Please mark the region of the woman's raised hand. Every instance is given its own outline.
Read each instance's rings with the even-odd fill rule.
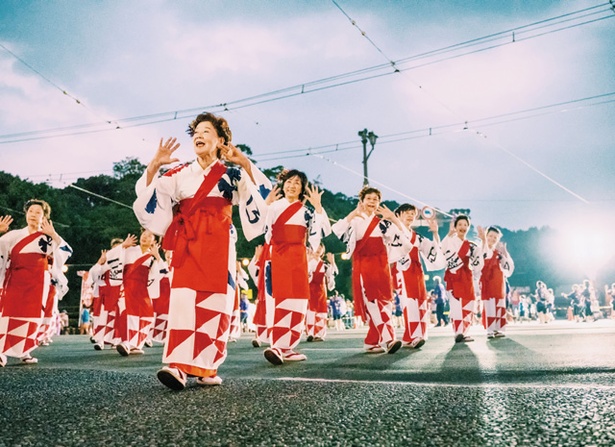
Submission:
[[[151,163],[156,167],[156,170],[165,165],[180,161],[179,159],[173,157],[173,153],[180,147],[180,143],[177,142],[177,138],[169,138],[165,141],[161,138],[159,146]]]
[[[265,201],[267,205],[270,205],[277,200],[278,200],[283,197],[282,196],[281,187],[280,189],[279,185],[275,185],[271,191],[270,192]]]
[[[13,221],[13,219],[11,216],[7,215],[0,218],[0,234],[5,232],[8,231],[10,225]]]
[[[308,201],[314,206],[316,213],[320,213],[322,210],[321,198],[324,191],[319,191],[318,187],[314,185],[310,185],[308,184],[306,188],[305,196]]]
[[[122,243],[122,247],[124,248],[128,248],[136,245],[137,239],[138,238],[134,235],[130,234],[129,233]]]

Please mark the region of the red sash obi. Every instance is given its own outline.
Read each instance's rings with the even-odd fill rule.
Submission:
[[[266,306],[265,302],[266,298],[266,279],[265,281],[266,273],[266,262],[269,258],[269,255],[264,251],[269,249],[269,245],[265,244],[260,256],[257,260],[258,271],[257,286],[257,295],[256,306],[253,318],[254,324],[258,326],[266,326]]]
[[[151,255],[147,254],[137,259],[134,263],[125,266],[123,276],[123,280],[127,314],[146,317],[153,316],[153,309],[147,288],[149,280],[149,267],[143,264]]]
[[[505,288],[504,275],[500,267],[500,256],[497,250],[495,250],[492,257],[486,260],[483,268],[480,281],[481,285],[481,299],[498,298],[505,298]]]
[[[172,288],[184,287],[199,291],[218,293],[227,293],[229,274],[228,267],[230,228],[232,224],[232,203],[223,197],[207,197],[227,169],[225,165],[218,161],[207,174],[193,198],[181,200],[173,220],[166,232],[162,244],[164,249],[173,251],[172,265],[174,272]]]
[[[170,300],[170,279],[166,276],[161,279],[159,284],[160,294],[158,298],[152,300],[154,311],[157,315],[164,315],[168,314],[169,310]]]
[[[254,315],[253,318],[253,323],[257,326],[266,326],[266,312],[265,293],[261,293],[259,288],[258,292]]]
[[[428,297],[424,277],[424,272],[422,266],[418,247],[413,247],[409,254],[411,261],[411,263],[407,270],[401,272],[406,292],[408,298],[414,298],[424,302]],[[416,233],[413,232],[411,241],[413,244],[416,239]]]
[[[363,300],[363,294],[368,302],[381,301],[389,302],[393,299],[393,293],[391,281],[391,276],[386,248],[381,237],[369,237],[367,231],[365,237],[359,241],[353,254],[352,281],[353,296],[355,308],[355,314],[366,320],[366,313]]]
[[[42,316],[42,308],[45,277],[48,267],[48,259],[46,254],[40,253],[19,253],[25,246],[44,234],[40,232],[36,232],[27,236],[17,243],[11,251],[9,268],[6,275],[3,290],[2,308],[0,312],[3,316],[37,318]]]
[[[444,277],[446,284],[447,290],[451,291],[454,297],[458,299],[470,300],[474,300],[475,298],[473,279],[471,270],[469,266],[469,255],[470,245],[469,241],[464,240],[459,250],[458,255],[463,264],[454,274],[450,270],[446,270]]]
[[[288,298],[309,298],[309,291],[307,261],[306,244],[307,227],[298,225],[279,225],[275,223],[272,228],[271,249],[271,261],[272,295],[276,301]]]
[[[56,286],[50,284],[48,293],[47,300],[44,307],[43,315],[45,318],[49,318],[53,316],[53,312],[54,308],[56,291]]]
[[[174,237],[172,265],[174,272],[172,287],[177,288],[184,287],[199,291],[218,293],[226,293],[228,285],[228,277],[230,229],[232,222],[232,206],[230,201],[221,197],[203,197],[195,207],[191,202],[195,199],[185,199],[181,201],[179,210],[174,219],[172,226],[176,224]],[[193,213],[187,215],[182,212],[186,208],[196,208]]]
[[[120,298],[120,294],[121,286],[110,286],[110,271],[104,272],[103,278],[105,285],[99,287],[99,293],[101,300],[102,304],[107,311],[113,311],[116,307]]]
[[[327,312],[328,303],[324,280],[325,278],[325,272],[323,268],[324,263],[320,260],[315,270],[312,274],[312,279],[309,284],[310,290],[309,308],[318,313],[322,313]]]

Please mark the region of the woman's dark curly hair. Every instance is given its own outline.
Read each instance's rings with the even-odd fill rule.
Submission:
[[[300,179],[302,186],[301,192],[299,195],[299,200],[303,200],[307,188],[308,180],[306,174],[301,171],[294,169],[284,169],[277,177],[282,196],[284,196],[283,187],[284,183],[289,179],[296,176]]]
[[[190,137],[194,136],[196,128],[201,122],[210,122],[216,131],[218,136],[223,138],[225,145],[232,141],[232,133],[228,124],[225,118],[217,116],[208,112],[203,112],[196,117],[189,125],[186,131]],[[220,158],[220,149],[217,152],[217,157]]]

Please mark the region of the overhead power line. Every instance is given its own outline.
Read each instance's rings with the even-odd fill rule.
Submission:
[[[378,144],[388,144],[403,141],[429,137],[443,134],[469,130],[469,126],[479,125],[484,128],[490,126],[557,113],[561,113],[615,102],[615,92],[608,93],[570,100],[523,110],[500,114],[468,121],[460,121],[450,124],[428,127],[379,136]],[[259,161],[266,161],[280,159],[302,157],[317,154],[332,153],[361,148],[361,144],[356,140],[298,149],[274,151],[255,155],[254,158]],[[613,99],[595,102],[598,99],[613,98]],[[578,105],[574,108],[566,107],[571,105]]]
[[[389,144],[412,140],[432,137],[449,133],[455,133],[469,130],[468,125],[479,125],[483,128],[496,125],[558,113],[563,113],[604,104],[615,103],[615,91],[603,94],[569,100],[552,104],[480,118],[469,121],[458,121],[453,123],[398,132],[379,136],[379,144]],[[252,155],[252,158],[260,162],[301,158],[315,155],[336,153],[361,148],[360,142],[351,139],[351,141],[341,142],[295,149],[286,149]],[[26,178],[59,176],[59,179],[77,178],[82,174],[103,174],[113,172],[110,170],[102,170],[98,171],[89,171],[34,175],[26,176]],[[568,107],[575,104],[577,107]]]
[[[492,146],[500,150],[510,156],[554,185],[585,203],[589,203],[587,200],[538,168],[522,158],[507,148],[503,145],[493,141],[489,140]],[[378,47],[372,39],[367,36],[366,32],[360,29],[354,20],[333,0],[332,1],[335,5],[350,21],[352,25],[357,27],[361,32],[362,36],[384,56],[388,59],[391,64],[396,68],[395,71],[399,72],[393,61],[385,55],[383,51]],[[438,103],[450,112],[455,114],[454,110],[431,94],[431,99]],[[487,139],[487,135],[482,131],[474,129],[475,135],[483,139]],[[571,13],[559,18],[565,17],[567,18],[560,23],[572,21],[570,17]],[[423,93],[427,93],[421,86],[412,81]],[[595,14],[591,12],[580,16],[584,18]],[[364,183],[367,184],[367,175],[365,170],[364,179]],[[586,22],[580,22],[570,26],[578,26]],[[541,25],[534,29],[542,29],[547,25]],[[554,31],[547,31],[537,36],[548,34]],[[464,129],[470,129],[466,121]],[[516,41],[514,31],[512,35],[514,41]],[[594,8],[587,8],[586,11]],[[366,163],[364,155],[364,163]],[[612,17],[609,13],[609,18]],[[566,29],[567,27],[559,29]]]
[[[376,46],[379,51],[387,59],[388,63],[364,68],[248,97],[222,103],[206,105],[190,108],[131,117],[109,121],[25,132],[0,135],[0,144],[12,143],[85,134],[137,127],[188,118],[201,111],[206,110],[216,113],[250,107],[258,105],[383,77],[475,53],[526,40],[615,17],[608,2],[587,8],[485,36],[393,61]],[[14,53],[2,47],[16,57]],[[33,69],[47,80],[43,75]]]

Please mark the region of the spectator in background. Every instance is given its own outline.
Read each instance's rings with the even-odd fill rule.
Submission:
[[[545,283],[539,280],[536,284],[537,287],[535,292],[536,300],[536,310],[539,322],[542,323],[548,323],[547,307],[548,301],[548,291]]]
[[[393,324],[395,328],[403,327],[403,311],[401,303],[400,295],[394,291],[394,297]]]
[[[60,329],[60,333],[64,335],[68,333],[69,323],[69,316],[66,310],[63,310],[60,314],[60,326],[59,324]]]
[[[435,275],[434,280],[434,288],[432,292],[436,306],[437,323],[435,327],[445,326],[449,324],[448,317],[445,313],[448,302],[446,291],[444,286],[441,282],[441,278]]]
[[[91,331],[90,330],[91,326],[91,322],[90,311],[88,307],[83,307],[80,318],[80,335],[91,335]]]
[[[581,290],[581,294],[583,298],[583,304],[585,307],[585,321],[594,321],[592,306],[592,302],[596,299],[595,295],[595,291],[589,280],[583,280],[583,285]]]
[[[330,299],[330,304],[332,312],[332,316],[334,321],[334,326],[335,330],[341,331],[345,329],[344,324],[342,319],[345,313],[346,312],[342,312],[345,305],[344,298],[338,294],[337,290],[334,295]]]
[[[580,294],[580,286],[577,284],[573,284],[570,293],[566,294],[562,292],[562,296],[566,298],[572,311],[572,320],[579,321],[583,318],[584,314],[584,307],[580,305],[582,298]]]
[[[615,284],[614,282],[609,290],[608,285],[605,285],[605,297],[606,305],[612,308],[610,314],[611,318],[615,318]]]
[[[510,297],[510,308],[512,315],[513,322],[514,321],[518,321],[519,317],[520,294],[518,290],[513,289],[511,292]]]
[[[244,292],[241,291],[239,309],[240,307],[240,316],[241,332],[248,332],[248,316],[249,302],[247,296]]]

